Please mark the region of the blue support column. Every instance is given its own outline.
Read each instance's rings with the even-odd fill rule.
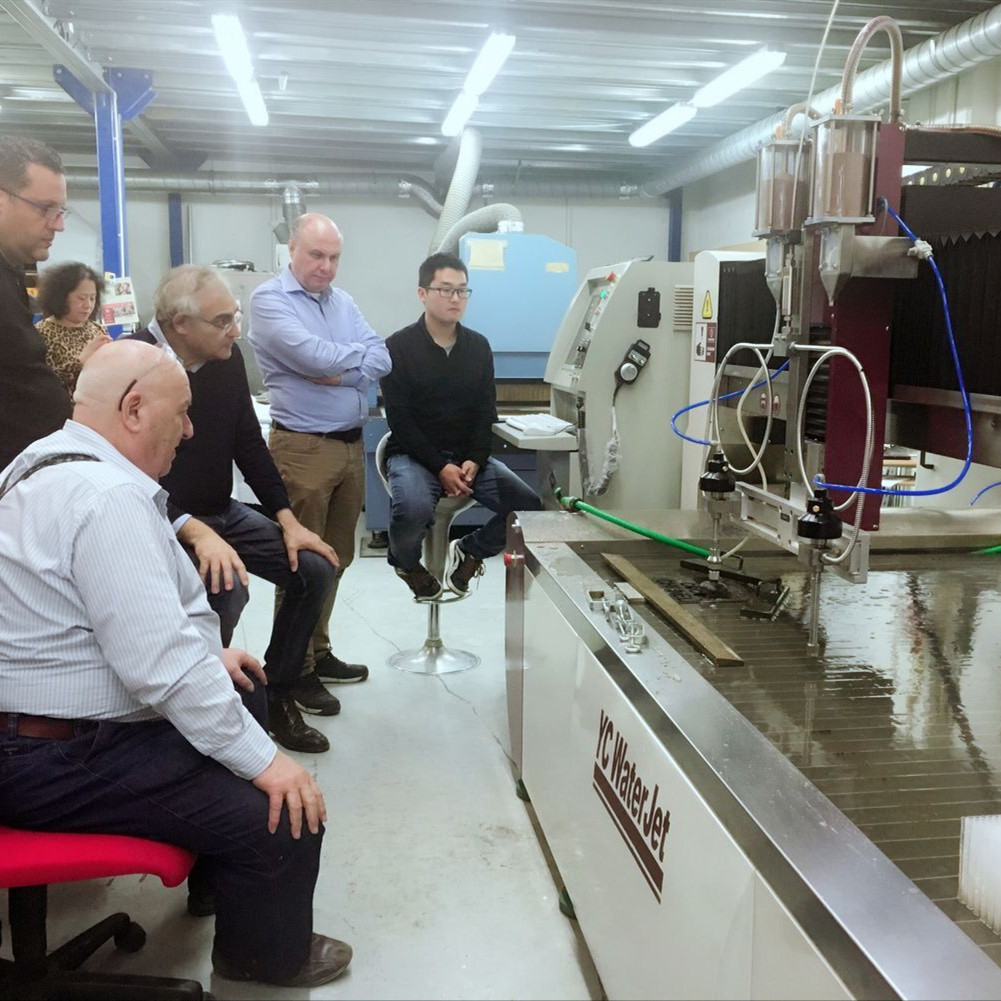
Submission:
[[[55,80],[95,121],[102,241],[103,271],[120,277],[128,273],[128,258],[125,219],[124,165],[122,122],[140,115],[154,98],[150,72],[133,69],[106,69],[103,74],[110,90],[93,93],[64,66],[56,65],[53,71]]]
[[[118,110],[117,94],[113,92],[95,94],[95,118],[102,242],[103,266],[105,272],[119,277],[127,274],[128,261],[125,216],[124,167],[121,120]]]
[[[184,263],[183,240],[183,223],[181,194],[177,192],[169,192],[168,197],[169,244],[171,268],[176,267]]]

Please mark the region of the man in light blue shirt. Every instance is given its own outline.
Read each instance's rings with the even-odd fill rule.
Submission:
[[[320,682],[348,683],[365,681],[369,670],[364,665],[346,664],[331,652],[328,625],[339,581],[353,560],[355,531],[364,496],[364,453],[360,430],[368,416],[368,388],[391,370],[391,362],[383,339],[372,329],[349,294],[332,286],[341,256],[342,237],[335,223],[326,216],[310,212],[294,221],[289,239],[290,265],[278,275],[258,287],[251,297],[249,338],[269,392],[272,422],[269,446],[287,488],[295,517],[335,549],[341,570],[323,608],[304,663],[304,677],[296,689],[296,702],[303,711],[331,715],[337,711],[336,703]]]

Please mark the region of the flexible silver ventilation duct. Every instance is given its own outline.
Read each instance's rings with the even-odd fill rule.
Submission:
[[[454,172],[448,189],[443,208],[429,246],[429,254],[441,244],[445,236],[463,217],[468,209],[479,170],[482,152],[482,139],[478,131],[468,127],[463,130],[459,143]]]
[[[457,222],[444,236],[440,244],[431,246],[430,253],[443,252],[457,255],[461,237],[470,232],[490,233],[498,231],[502,223],[510,223],[512,231],[519,231],[523,228],[522,215],[519,209],[513,205],[504,203],[494,203],[469,213]]]
[[[288,244],[292,227],[296,219],[305,214],[306,210],[300,188],[294,183],[288,183],[285,187],[282,194],[282,204],[283,220],[279,221],[273,228],[273,233],[280,244]]]
[[[1001,54],[1001,4],[906,51],[903,56],[902,93],[906,96],[959,74]],[[665,194],[754,157],[760,145],[772,138],[784,112],[760,121],[716,144],[703,153],[678,166],[651,177],[642,187],[643,194],[652,196]],[[886,60],[855,78],[852,99],[856,112],[864,112],[886,101],[890,95],[893,60]],[[842,96],[841,82],[816,95],[813,106],[824,115],[833,109],[835,100]]]
[[[159,174],[145,170],[127,170],[125,180],[128,191],[176,192],[188,193],[281,195],[288,183],[294,183],[305,196],[325,195],[370,197],[395,199],[413,197],[436,219],[441,215],[441,207],[426,180],[410,175],[332,175],[310,179],[280,180],[266,175],[240,172],[209,172],[180,175]],[[639,186],[608,180],[589,180],[583,177],[553,180],[520,178],[518,182],[502,181],[473,186],[473,194],[480,195],[486,188],[492,197],[506,198],[519,197],[602,199],[634,199],[639,197]],[[70,187],[97,188],[98,179],[96,171],[70,167],[66,170]]]

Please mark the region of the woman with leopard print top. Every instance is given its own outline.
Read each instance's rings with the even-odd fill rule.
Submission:
[[[104,282],[97,273],[82,263],[72,262],[48,268],[41,274],[38,301],[43,318],[36,327],[47,343],[47,363],[55,372],[71,397],[83,363],[102,345],[108,343],[111,339],[96,319],[100,309],[100,292]]]

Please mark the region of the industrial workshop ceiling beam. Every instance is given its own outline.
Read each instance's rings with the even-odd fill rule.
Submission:
[[[94,64],[75,48],[61,33],[57,21],[44,13],[33,0],[0,0],[0,8],[4,11],[53,57],[55,63],[65,66],[81,84],[94,94],[110,94],[112,89],[104,77],[101,68]],[[162,169],[175,169],[181,166],[180,159],[156,134],[150,126],[139,118],[124,122],[124,128],[148,150],[150,157],[144,157],[151,167]]]

